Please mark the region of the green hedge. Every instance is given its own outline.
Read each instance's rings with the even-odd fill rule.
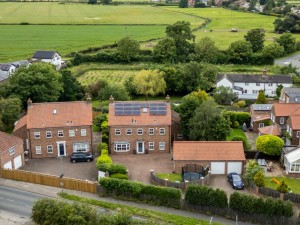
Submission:
[[[128,180],[128,175],[127,174],[123,174],[118,173],[110,175],[110,178],[114,178]]]
[[[185,198],[185,199],[188,203],[196,205],[207,206],[212,206],[221,208],[225,208],[228,207],[228,202],[227,195],[223,190],[217,189],[213,189],[205,186],[193,185],[189,185],[186,191]]]
[[[249,150],[251,147],[249,144],[247,139],[241,136],[234,136],[229,140],[232,141],[241,141],[243,142],[243,146],[244,150],[245,151]]]
[[[251,117],[249,112],[240,112],[230,111],[226,111],[225,113],[224,111],[224,116],[229,119],[231,123],[231,127],[235,128],[236,123],[237,121],[240,126],[244,126],[243,125],[245,122],[247,126],[249,126],[251,121]]]
[[[149,185],[144,184],[120,179],[110,178],[101,178],[99,183],[103,187],[105,191],[108,195],[130,200],[141,201],[153,204],[176,208],[180,208],[181,193],[179,189]]]
[[[110,175],[115,174],[127,174],[127,169],[124,165],[120,164],[110,163],[112,164],[108,163],[101,163],[96,165],[98,169],[99,170],[104,172],[108,171],[108,172]]]
[[[263,214],[269,216],[280,216],[289,217],[293,216],[293,204],[289,201],[285,201],[278,199],[268,198],[265,200],[252,196],[235,192],[230,196],[230,200],[229,207],[237,211],[245,213],[254,214]]]

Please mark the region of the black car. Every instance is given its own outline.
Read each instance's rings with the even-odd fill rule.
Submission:
[[[85,153],[82,152],[78,153],[73,153],[70,158],[70,161],[74,163],[79,162],[88,162],[93,161],[94,157],[92,154],[88,153]]]
[[[240,175],[234,172],[233,173],[229,173],[227,177],[227,179],[234,189],[238,189],[240,190],[244,188],[244,184]]]

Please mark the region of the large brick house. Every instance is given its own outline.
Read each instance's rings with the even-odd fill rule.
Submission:
[[[10,169],[17,169],[24,165],[24,155],[23,140],[20,138],[0,131],[0,164],[1,168]]]
[[[290,87],[289,88],[285,87],[286,88],[282,88],[281,93],[279,100],[282,103],[299,103],[300,101],[300,88]]]
[[[270,125],[268,124],[270,121],[270,114],[272,106],[272,104],[252,104],[250,108],[251,122],[251,128],[253,131],[253,132],[257,133],[259,132],[259,128],[261,128],[267,125]]]
[[[171,110],[169,101],[169,97],[167,97],[166,101],[153,101],[135,102],[131,101],[115,102],[112,96],[110,99],[109,108],[108,124],[109,128],[109,149],[111,154],[125,154],[123,153],[147,154],[163,152],[170,152],[171,144]]]
[[[31,99],[28,102],[28,106],[27,115],[16,122],[13,133],[24,140],[26,148],[29,152],[30,158],[49,158],[63,156],[69,156],[74,152],[93,152],[92,145],[93,147],[92,130],[92,107],[90,99],[89,97],[87,101],[63,102],[39,103],[32,103]]]

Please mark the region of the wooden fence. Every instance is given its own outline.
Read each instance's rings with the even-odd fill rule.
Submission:
[[[66,189],[81,191],[85,192],[96,193],[97,183],[86,180],[82,180],[70,178],[61,178],[57,176],[51,175],[49,175],[27,171],[19,170],[1,169],[1,177],[3,178],[21,181],[38,184],[56,187],[62,187]]]

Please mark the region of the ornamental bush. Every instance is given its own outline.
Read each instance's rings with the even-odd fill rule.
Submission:
[[[231,138],[231,141],[241,141],[243,142],[243,146],[244,150],[245,151],[250,149],[250,146],[247,139],[241,136],[235,136]]]
[[[264,187],[265,185],[264,181],[264,177],[265,177],[263,172],[261,171],[259,171],[259,172],[255,174],[254,179],[254,184],[260,187]]]
[[[127,169],[124,165],[120,164],[110,163],[105,163],[101,164],[101,163],[96,165],[98,169],[99,170],[104,172],[108,171],[108,172],[110,175],[115,174],[127,174]]]
[[[226,193],[223,190],[217,189],[216,190],[205,186],[193,185],[189,185],[186,191],[185,198],[187,202],[195,205],[208,206],[212,206],[222,208],[226,208],[228,205],[228,201]]]
[[[279,183],[276,189],[278,191],[282,193],[287,193],[289,189],[289,188],[287,184],[283,178],[282,182]]]
[[[175,188],[155,186],[153,185],[148,185],[136,182],[121,179],[111,178],[101,178],[99,182],[102,187],[104,188],[105,194],[115,197],[130,200],[141,201],[146,202],[152,204],[159,205],[176,208],[180,208],[180,204],[181,194],[180,190]]]
[[[103,154],[97,158],[96,166],[99,167],[99,165],[104,164],[111,164],[112,162],[112,161],[111,157],[105,154]]]
[[[284,144],[283,140],[280,138],[276,136],[272,135],[261,135],[263,136],[259,136],[256,141],[256,146],[257,150],[268,155],[280,155],[281,153],[282,148]]]
[[[110,175],[110,179],[111,178],[121,179],[128,180],[128,175],[127,174],[123,174],[118,173]]]

